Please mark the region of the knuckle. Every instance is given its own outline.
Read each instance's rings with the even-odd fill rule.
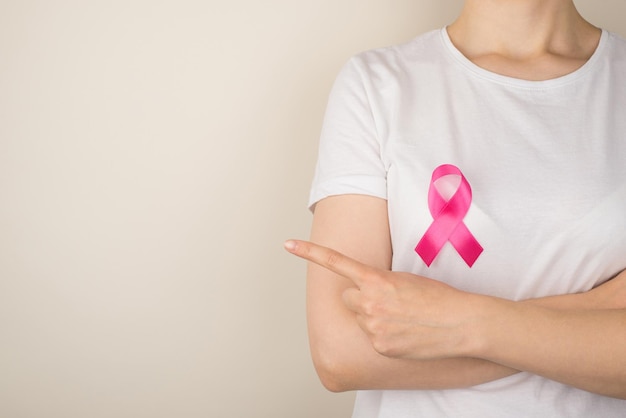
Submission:
[[[371,338],[371,342],[372,346],[376,352],[382,355],[387,356],[391,356],[395,351],[389,339],[383,336],[377,335]]]
[[[376,318],[366,317],[362,320],[361,327],[369,336],[372,341],[379,339],[381,334],[381,327],[379,322]]]
[[[402,346],[396,339],[389,337],[381,337],[375,339],[371,341],[372,346],[376,352],[382,355],[387,357],[394,358],[402,357],[405,350]]]
[[[330,250],[326,257],[326,265],[331,267],[339,264],[341,260],[341,255],[337,252],[333,250]]]
[[[364,301],[362,305],[363,314],[373,323],[371,324],[375,323],[375,319],[378,315],[380,311],[380,306],[376,301],[369,299],[365,301]]]
[[[380,281],[381,278],[379,272],[373,269],[368,269],[362,273],[362,277],[364,281],[373,282]]]
[[[371,344],[375,351],[382,355],[386,355],[388,351],[386,346],[384,342],[379,338],[372,338]]]

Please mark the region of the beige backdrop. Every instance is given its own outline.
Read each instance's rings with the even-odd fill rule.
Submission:
[[[212,0],[0,1],[0,416],[9,418],[160,417],[345,417],[350,415],[353,394],[329,394],[318,382],[309,360],[304,311],[304,264],[282,252],[284,238],[307,236],[311,216],[305,208],[325,101],[334,76],[349,56],[364,49],[403,41],[448,22],[459,11],[461,0],[295,0]],[[580,8],[597,24],[625,34],[624,0],[579,1]]]

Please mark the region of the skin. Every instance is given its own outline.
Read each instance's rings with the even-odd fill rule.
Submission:
[[[460,291],[438,281],[411,274],[378,269],[359,262],[331,249],[308,242],[291,240],[286,243],[286,249],[351,281],[354,285],[343,292],[342,299],[347,309],[354,313],[357,324],[369,339],[374,350],[384,357],[417,361],[470,357],[486,360],[533,373],[598,394],[626,399],[626,356],[623,349],[626,344],[626,309],[580,309],[562,310],[515,302]]]
[[[464,292],[428,278],[390,271],[392,255],[386,201],[369,196],[345,195],[326,198],[316,205],[312,229],[311,242],[289,240],[285,247],[288,251],[310,261],[307,276],[307,313],[312,357],[322,383],[331,391],[363,389],[440,389],[472,386],[526,371],[592,392],[626,399],[626,303],[626,272],[590,292],[515,302]],[[460,51],[477,65],[503,75],[530,80],[544,80],[564,75],[576,70],[594,53],[601,31],[585,21],[569,0],[466,0],[461,16],[447,28],[451,40]]]
[[[416,275],[389,271],[390,255],[380,243],[388,242],[388,228],[362,228],[364,219],[378,219],[383,226],[386,222],[386,204],[384,200],[366,196],[347,195],[327,198],[317,204],[312,237],[352,255],[352,259],[335,250],[305,241],[287,241],[285,248],[292,253],[310,261],[307,288],[307,305],[311,346],[314,362],[323,384],[332,391],[363,389],[437,389],[466,387],[504,377],[524,370],[590,391],[614,397],[626,398],[626,358],[624,354],[626,315],[626,272],[590,292],[516,302],[462,292],[442,283]],[[608,340],[610,344],[597,344],[597,340]],[[368,260],[369,265],[354,259]]]
[[[583,19],[570,0],[466,0],[461,13],[457,20],[448,26],[448,33],[455,46],[468,58],[479,66],[493,72],[512,77],[534,81],[555,78],[574,71],[584,64],[595,51],[601,35],[601,30]]]

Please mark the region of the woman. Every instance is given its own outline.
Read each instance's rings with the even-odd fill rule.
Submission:
[[[359,390],[354,417],[512,417],[622,417],[626,409],[626,275],[626,199],[626,41],[591,25],[578,14],[572,0],[467,0],[459,18],[445,29],[427,33],[404,45],[367,52],[352,59],[341,72],[331,94],[320,145],[320,156],[310,199],[314,212],[311,242],[287,241],[287,250],[310,261],[307,290],[309,332],[314,363],[324,385],[332,391]]]

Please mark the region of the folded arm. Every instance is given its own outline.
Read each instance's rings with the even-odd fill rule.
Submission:
[[[323,384],[333,392],[358,389],[438,389],[467,387],[499,379],[524,370],[545,375],[575,384],[559,375],[552,376],[548,370],[538,367],[536,362],[521,362],[500,356],[501,340],[472,345],[465,354],[443,358],[411,359],[381,353],[374,348],[371,336],[364,332],[355,312],[346,306],[345,294],[356,287],[352,281],[312,262],[308,269],[307,292],[307,305],[310,340],[313,361]],[[390,269],[391,251],[386,201],[372,197],[353,195],[326,198],[316,206],[311,240],[317,243],[336,250],[368,265],[384,271]],[[513,325],[520,326],[530,312],[539,321],[561,310],[577,309],[582,311],[603,308],[619,308],[626,304],[623,281],[614,281],[586,294],[560,296],[533,300],[511,306],[500,300],[495,304],[485,304],[489,309],[522,312],[518,316],[509,314]],[[548,324],[543,332],[548,333],[554,331]],[[477,358],[480,350],[484,350],[484,358]],[[592,323],[599,319],[586,319]],[[527,310],[518,308],[528,306]]]

